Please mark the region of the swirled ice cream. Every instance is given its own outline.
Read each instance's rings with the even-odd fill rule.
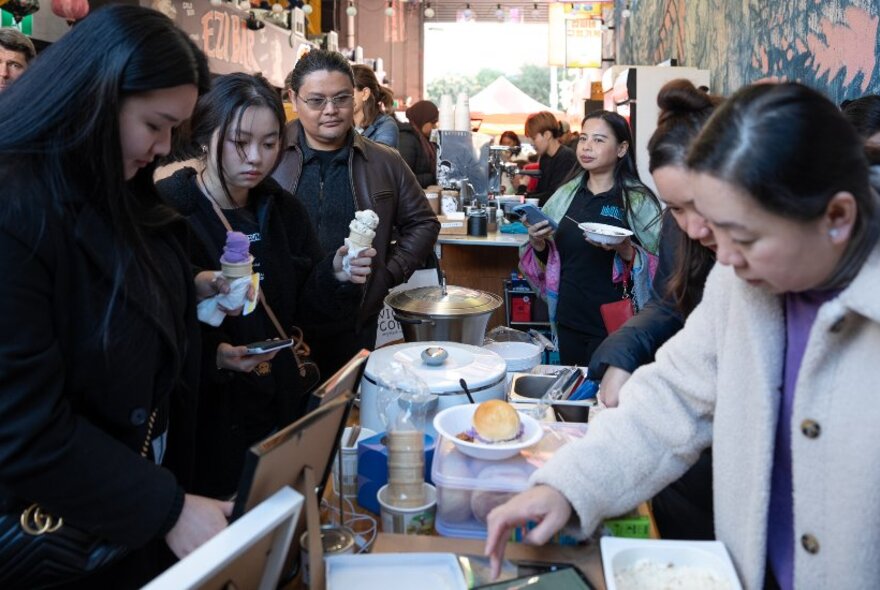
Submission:
[[[369,248],[376,234],[375,230],[379,222],[379,217],[370,209],[356,212],[355,217],[349,224],[350,233],[348,237],[351,247],[360,248]]]

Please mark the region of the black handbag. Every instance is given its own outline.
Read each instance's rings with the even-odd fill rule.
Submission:
[[[0,516],[0,587],[7,589],[20,588],[24,589],[47,588],[76,581],[117,561],[129,552],[126,547],[106,541],[65,523],[60,519],[44,513],[35,503],[19,514],[7,513]]]
[[[112,564],[128,554],[129,548],[108,541],[64,522],[63,518],[55,516],[45,511],[35,502],[18,511],[0,513],[0,589],[29,589],[48,588],[74,582]],[[155,408],[149,418],[146,438],[139,454],[146,459],[157,414]]]

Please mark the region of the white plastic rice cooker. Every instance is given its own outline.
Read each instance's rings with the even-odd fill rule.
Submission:
[[[506,399],[506,361],[495,352],[476,346],[454,342],[412,342],[379,348],[370,354],[361,383],[360,420],[362,426],[380,432],[386,430],[378,411],[377,401],[379,386],[379,377],[393,361],[400,363],[419,377],[437,397],[437,402],[429,409],[425,419],[425,431],[432,436],[437,437],[433,425],[433,418],[436,413],[451,406],[470,403],[460,384],[460,380],[464,379],[476,403],[492,399]]]

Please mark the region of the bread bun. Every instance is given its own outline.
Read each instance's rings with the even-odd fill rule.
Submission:
[[[487,442],[494,443],[513,440],[520,435],[520,418],[518,413],[509,403],[499,400],[490,400],[480,403],[473,415],[473,427],[480,438]]]

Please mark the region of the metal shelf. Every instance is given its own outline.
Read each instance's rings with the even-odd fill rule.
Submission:
[[[542,313],[545,319],[548,313],[546,304],[533,289],[511,288],[511,280],[505,280],[503,285],[505,312],[505,323],[508,327],[525,326],[541,329],[542,328],[546,329],[551,326],[550,322],[543,319],[527,322],[513,321],[511,318],[511,297],[516,296],[528,296],[533,298],[532,313],[533,318],[537,311],[540,317]]]

